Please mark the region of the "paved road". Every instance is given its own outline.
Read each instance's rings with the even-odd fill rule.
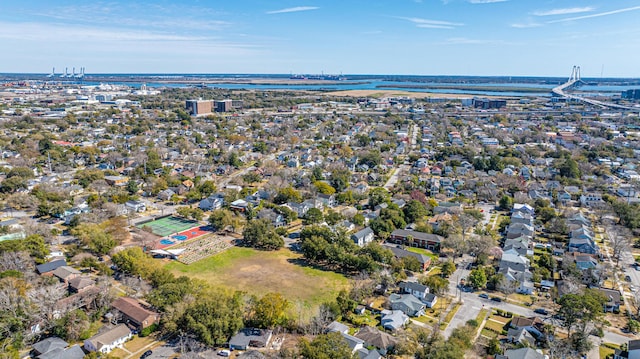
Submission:
[[[408,171],[410,167],[407,165],[402,164],[398,168],[393,170],[395,172],[393,172],[384,186],[387,190],[391,190],[395,185],[398,181],[400,174],[408,172]]]

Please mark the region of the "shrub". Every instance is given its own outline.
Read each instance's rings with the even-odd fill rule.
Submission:
[[[478,324],[477,320],[473,319],[471,319],[467,321],[466,324],[475,328],[479,327],[478,326]]]
[[[158,330],[158,325],[155,323],[145,328],[140,331],[139,335],[140,337],[144,337],[148,336],[152,333]]]

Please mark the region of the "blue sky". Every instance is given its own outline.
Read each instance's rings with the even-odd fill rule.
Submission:
[[[569,76],[573,65],[581,66],[583,77],[640,77],[640,1],[622,0],[334,0],[294,0],[272,1],[243,0],[191,1],[138,1],[114,0],[108,1],[22,0],[0,2],[0,47],[4,50],[0,60],[0,72],[49,72],[54,65],[58,73],[66,67],[86,67],[88,73],[321,73],[371,74],[460,75]]]

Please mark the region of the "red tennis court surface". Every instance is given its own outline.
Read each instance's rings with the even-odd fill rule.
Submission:
[[[197,227],[181,232],[180,232],[176,235],[180,236],[184,236],[188,237],[184,240],[189,240],[209,233],[213,232],[209,227],[201,226],[202,227]]]
[[[214,232],[213,228],[206,226],[199,226],[201,227],[196,227],[171,235],[166,237],[159,240],[155,242],[155,248],[160,249],[168,248],[173,246],[210,233]]]

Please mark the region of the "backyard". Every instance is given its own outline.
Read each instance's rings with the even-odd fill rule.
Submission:
[[[321,303],[334,300],[338,292],[348,286],[348,279],[343,275],[306,266],[300,255],[287,249],[282,249],[278,251],[259,251],[251,248],[233,247],[223,252],[187,265],[176,262],[169,263],[166,267],[177,276],[184,275],[203,280],[215,286],[219,286],[242,291],[259,296],[269,292],[277,292],[282,294],[293,303],[291,309],[296,311],[296,315],[303,314],[303,319],[309,319],[313,316]]]

